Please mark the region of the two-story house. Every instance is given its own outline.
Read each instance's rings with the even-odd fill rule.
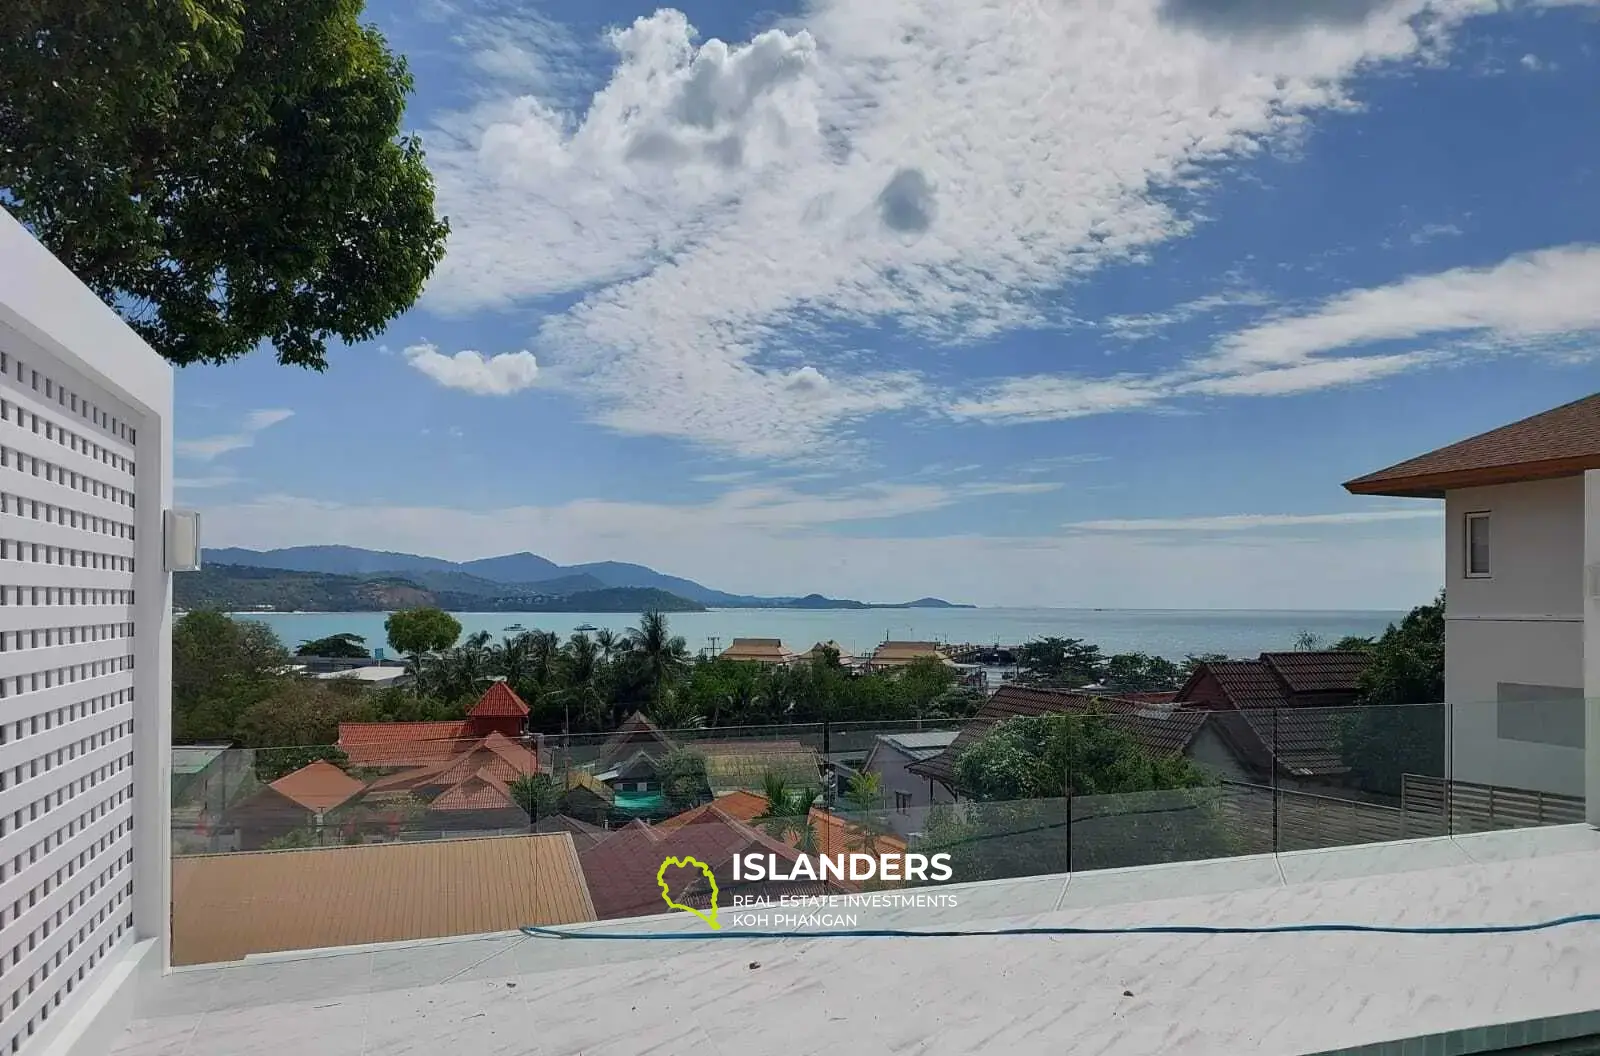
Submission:
[[[1600,753],[1585,755],[1584,746],[1600,737],[1600,394],[1596,394],[1346,482],[1351,494],[1444,499],[1446,518],[1446,699],[1449,705],[1451,770],[1454,779],[1587,797],[1589,821],[1600,822]]]

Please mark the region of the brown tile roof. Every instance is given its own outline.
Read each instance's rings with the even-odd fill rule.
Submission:
[[[477,740],[468,734],[468,724],[463,721],[444,722],[376,723],[340,723],[338,746],[346,753],[352,766],[381,768],[438,764],[452,759]]]
[[[810,819],[817,838],[816,854],[832,856],[854,853],[866,853],[898,855],[906,853],[907,845],[905,841],[891,834],[879,834],[869,839],[865,830],[847,818],[814,807],[810,812]]]
[[[1600,394],[1594,394],[1346,482],[1344,486],[1352,494],[1441,498],[1448,489],[1570,476],[1600,467]]]
[[[565,924],[596,919],[571,837],[564,834],[182,857],[173,860],[172,958],[175,965],[239,960],[250,954],[509,931],[526,924]]]
[[[1203,712],[1161,707],[1123,698],[1098,696],[1070,691],[1004,686],[994,693],[945,751],[935,757],[907,766],[908,771],[952,785],[955,781],[955,762],[965,750],[982,738],[997,722],[1013,717],[1100,710],[1114,727],[1128,734],[1146,751],[1159,756],[1179,755],[1188,748],[1207,718]]]
[[[468,713],[469,717],[526,717],[529,713],[529,708],[505,681],[495,681]]]
[[[1293,694],[1360,693],[1360,678],[1372,661],[1369,653],[1356,651],[1333,651],[1263,652],[1261,659]]]
[[[607,739],[596,760],[602,768],[615,760],[630,756],[643,745],[655,744],[663,751],[671,749],[673,743],[652,721],[641,712],[635,711]]]
[[[709,867],[724,885],[731,880],[730,862],[734,855],[754,851],[776,854],[790,862],[798,856],[793,848],[719,811],[713,802],[690,822],[665,833],[638,820],[578,854],[597,917],[607,919],[667,912],[656,877],[666,858],[692,856]],[[694,885],[701,879],[690,870],[682,870],[675,894]]]
[[[792,789],[821,787],[820,758],[814,749],[795,740],[767,741],[710,741],[694,742],[689,747],[705,757],[708,783],[715,794],[744,790],[762,790],[767,773],[777,775]]]
[[[721,659],[770,663],[786,663],[794,659],[794,654],[783,645],[781,639],[749,638],[735,638],[727,649],[720,654]]]
[[[279,794],[313,813],[322,813],[341,805],[361,793],[364,787],[363,783],[326,760],[317,760],[272,782],[268,786]]]
[[[820,659],[824,654],[825,649],[831,649],[836,653],[842,663],[847,663],[855,658],[835,641],[830,640],[826,642],[817,642],[809,649],[796,658],[802,661],[809,661]]]
[[[1231,705],[1237,708],[1258,708],[1287,707],[1290,702],[1284,688],[1270,667],[1258,660],[1231,660],[1207,663],[1205,667],[1210,671]]]
[[[944,660],[948,663],[953,663],[946,658],[937,642],[886,641],[877,646],[869,658],[869,664],[876,666],[897,666],[908,665],[918,658],[930,657]]]
[[[1343,718],[1351,713],[1348,708],[1286,707],[1275,709],[1241,709],[1238,713],[1260,746],[1254,752],[1254,758],[1262,759],[1262,753],[1275,746],[1274,756],[1284,772],[1299,777],[1338,777],[1350,771],[1339,751],[1339,735]],[[1236,719],[1231,719],[1224,713],[1216,713],[1213,718],[1226,739],[1236,742],[1239,732]]]

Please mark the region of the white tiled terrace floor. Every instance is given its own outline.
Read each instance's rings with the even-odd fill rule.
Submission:
[[[1299,1054],[1600,1008],[1600,925],[1581,924],[1542,932],[1487,936],[1359,935],[1011,937],[578,942],[503,936],[273,958],[170,974],[145,993],[113,1056],[403,1056],[553,1056],[877,1054]],[[1327,922],[1446,924],[1519,923],[1600,910],[1600,834],[1584,825],[942,888],[959,896],[958,909],[913,909],[863,914],[859,926],[1228,924]],[[592,928],[643,931],[704,929],[696,919],[681,915]]]

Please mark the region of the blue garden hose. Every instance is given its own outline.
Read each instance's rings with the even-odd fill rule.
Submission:
[[[1009,936],[1095,936],[1163,934],[1168,935],[1247,935],[1332,933],[1387,934],[1428,936],[1513,934],[1535,932],[1584,923],[1600,923],[1600,913],[1584,913],[1524,924],[1407,926],[1336,923],[1317,923],[1251,926],[1158,925],[1115,927],[1016,927],[989,929],[921,930],[891,929],[854,929],[819,931],[715,930],[684,932],[641,932],[571,931],[553,927],[523,926],[521,932],[532,937],[571,940],[701,941],[722,939],[851,938],[945,938]]]

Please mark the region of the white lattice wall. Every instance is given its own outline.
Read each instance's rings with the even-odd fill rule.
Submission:
[[[151,841],[150,811],[136,812],[136,792],[159,788],[165,772],[160,749],[168,705],[140,664],[164,671],[167,625],[158,610],[138,606],[137,588],[156,584],[150,600],[166,606],[159,562],[160,491],[141,478],[166,471],[140,459],[162,447],[139,441],[151,412],[108,381],[123,369],[149,374],[154,356],[62,268],[35,245],[6,241],[24,233],[0,212],[0,281],[0,306],[0,1056],[29,1051],[68,1016],[108,962],[141,937],[162,936],[135,898],[135,877],[161,876],[135,853],[160,854],[164,843]]]

